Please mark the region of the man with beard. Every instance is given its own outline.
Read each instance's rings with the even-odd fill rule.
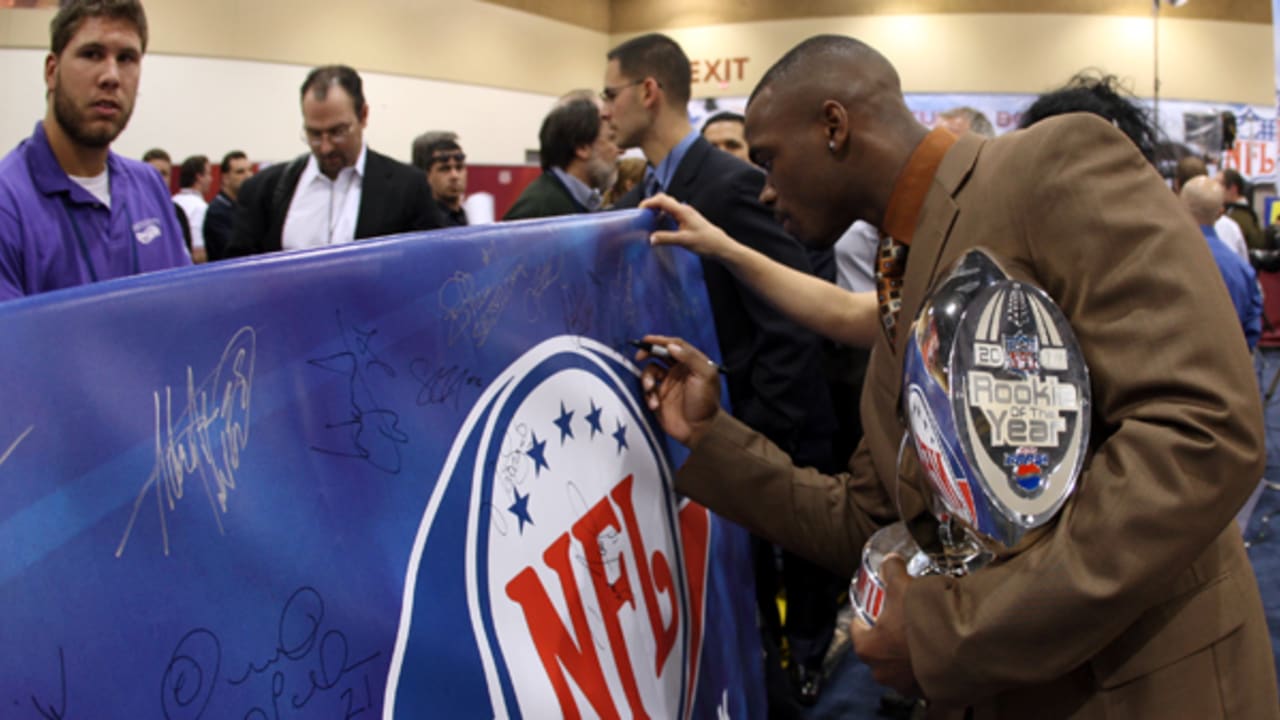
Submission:
[[[271,166],[244,183],[227,257],[233,257],[289,249],[319,247],[405,232],[439,228],[440,223],[426,178],[418,170],[367,148],[363,138],[369,111],[359,74],[345,64],[313,68],[301,86],[303,138],[312,150],[290,162]]]
[[[564,215],[594,211],[600,209],[602,193],[612,185],[616,172],[616,162],[619,151],[606,124],[600,120],[600,105],[593,98],[577,97],[554,107],[544,120],[539,133],[541,159],[543,174],[527,186],[503,219],[508,220]]]
[[[110,152],[110,144],[126,126],[134,106],[147,39],[146,17],[138,0],[74,0],[63,5],[51,23],[51,51],[44,62],[48,112],[31,135],[0,161],[0,301],[96,281],[191,264],[167,189],[152,167]]]

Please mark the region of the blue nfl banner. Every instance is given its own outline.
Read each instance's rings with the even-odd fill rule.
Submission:
[[[699,263],[684,251],[648,247],[653,216],[637,211],[400,236],[311,252],[282,254],[103,283],[0,305],[3,365],[0,398],[0,718],[397,718],[760,717],[764,706],[746,534],[674,493],[672,471],[685,452],[662,434],[642,403],[628,340],[652,332],[681,335],[710,350],[717,347]]]

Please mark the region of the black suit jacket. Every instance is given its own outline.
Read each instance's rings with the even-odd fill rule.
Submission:
[[[204,220],[203,229],[207,259],[213,261],[225,258],[234,222],[237,205],[236,201],[231,199],[225,192],[219,192],[207,209]]]
[[[832,440],[836,424],[822,368],[822,346],[819,338],[788,320],[734,278],[728,270],[716,261],[703,259],[702,266],[716,326],[734,415],[781,447],[787,448],[800,464],[827,466],[833,462]],[[699,136],[686,153],[665,192],[690,205],[738,241],[779,262],[807,273],[813,271],[806,250],[779,227],[770,210],[758,201],[765,175],[758,168],[721,151]],[[643,182],[622,199],[617,207],[634,207],[642,197]]]
[[[424,172],[368,149],[355,234],[356,240],[406,232],[441,228],[442,224]],[[291,162],[272,165],[243,184],[239,196],[240,202],[226,256],[233,257],[281,250],[282,230],[294,192],[309,156],[303,155]]]
[[[529,184],[502,219],[509,220],[546,217],[589,212],[589,210],[576,201],[560,179],[554,172],[548,170]]]

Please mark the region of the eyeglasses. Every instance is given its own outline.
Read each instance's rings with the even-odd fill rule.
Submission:
[[[610,103],[614,102],[620,93],[625,89],[643,84],[647,78],[646,78],[615,86],[608,86],[604,87],[599,96],[602,101],[606,103]]]
[[[303,127],[301,139],[313,148],[319,147],[323,142],[326,135],[332,144],[339,145],[346,141],[352,134],[354,123],[350,122],[324,130]]]

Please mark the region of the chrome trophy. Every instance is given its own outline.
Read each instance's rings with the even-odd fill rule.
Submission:
[[[972,250],[962,256],[925,302],[909,330],[904,361],[901,407],[907,426],[899,456],[899,483],[912,472],[923,476],[930,498],[929,517],[905,518],[874,533],[863,550],[862,562],[849,590],[856,616],[873,626],[882,606],[884,587],[879,568],[889,553],[902,555],[912,576],[939,574],[965,575],[989,564],[1000,550],[1014,548],[1027,532],[1050,522],[1073,492],[1088,448],[1091,399],[1088,372],[1078,343],[1064,315],[1043,290],[1010,278],[986,251]]]

